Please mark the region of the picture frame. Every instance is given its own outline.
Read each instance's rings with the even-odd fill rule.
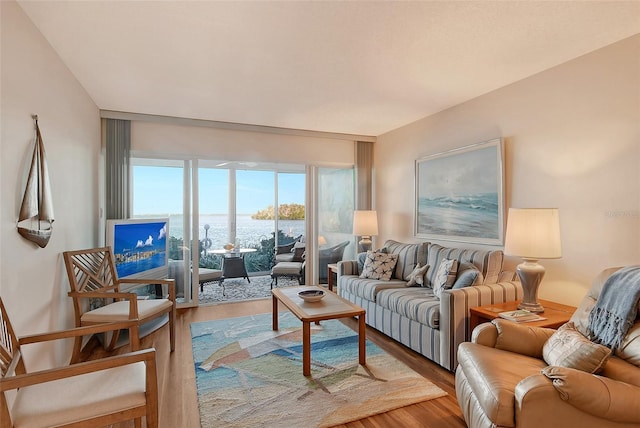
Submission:
[[[415,198],[414,233],[416,237],[438,240],[465,242],[492,245],[502,245],[504,241],[504,178],[503,143],[501,137],[491,140],[423,157],[415,161]]]

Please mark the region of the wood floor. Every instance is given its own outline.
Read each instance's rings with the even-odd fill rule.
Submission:
[[[169,340],[166,326],[141,340],[142,347],[155,347],[157,354],[160,428],[196,428],[200,427],[190,335],[190,323],[195,322],[271,312],[271,299],[265,299],[239,303],[230,303],[187,309],[179,309],[176,322],[176,348],[173,353],[169,353]],[[367,338],[447,392],[447,396],[417,404],[339,426],[341,428],[387,428],[391,427],[418,428],[466,427],[455,396],[453,374],[367,326]],[[91,341],[84,351],[84,359],[92,359],[104,357],[107,353],[95,341]],[[355,330],[357,326],[355,319],[348,319],[344,322]],[[133,422],[129,424],[118,424],[114,428],[133,428]],[[113,352],[117,354],[127,352],[128,346]]]

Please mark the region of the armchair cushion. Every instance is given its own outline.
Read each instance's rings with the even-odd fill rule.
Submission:
[[[19,390],[12,410],[13,422],[14,426],[31,426],[35,427],[46,426],[60,426],[88,419],[97,415],[104,415],[144,405],[146,401],[145,394],[145,366],[143,362],[127,365],[24,387]]]
[[[582,411],[606,420],[618,422],[640,424],[640,387],[573,369],[555,366],[549,366],[542,370],[543,374],[552,380],[553,385],[560,394],[561,398]]]
[[[543,355],[544,359],[549,365],[566,367],[584,371],[590,373],[595,373],[601,370],[611,354],[611,349],[605,346],[592,342],[579,332],[571,321],[562,326],[548,339],[543,348]]]
[[[532,327],[497,318],[491,321],[495,326],[498,333],[495,348],[531,357],[542,359],[543,349],[544,345],[555,330],[536,327]]]
[[[121,320],[125,320],[129,318],[129,301],[118,301],[111,304],[84,313],[81,318],[82,322],[92,323],[111,322]],[[165,311],[173,305],[173,302],[167,299],[151,299],[147,300],[137,300],[138,313],[138,317],[141,321],[147,319]]]

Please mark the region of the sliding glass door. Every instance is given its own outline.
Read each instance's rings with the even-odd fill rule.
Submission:
[[[189,175],[191,170],[189,161],[175,160],[143,159],[136,158],[131,161],[132,214],[134,218],[169,217],[169,229],[167,234],[169,238],[169,263],[168,274],[169,278],[175,279],[177,299],[181,303],[192,301],[190,268],[191,264],[190,215],[190,204]]]
[[[354,168],[334,168],[322,167],[317,169],[317,232],[318,250],[315,258],[318,283],[327,283],[330,272],[328,268],[328,264],[333,264],[346,259],[353,260],[356,254],[354,238],[352,234],[352,222],[355,197]]]
[[[176,279],[179,298],[182,304],[198,303],[200,289],[216,285],[201,285],[199,281],[200,269],[224,270],[224,249],[227,244],[250,251],[243,255],[248,277],[225,278],[225,283],[231,280],[248,283],[254,275],[268,275],[275,262],[274,247],[296,240],[305,243],[307,250],[308,283],[326,283],[329,275],[328,264],[355,257],[356,251],[352,230],[352,218],[354,207],[354,168],[310,167],[314,178],[310,184],[307,179],[307,172],[304,165],[265,164],[204,160],[172,160],[132,158],[133,216],[170,216],[170,276]],[[310,189],[313,193],[313,205],[308,205],[307,194]],[[314,216],[308,217],[308,206],[314,207]],[[308,218],[313,219],[313,224],[307,228]]]

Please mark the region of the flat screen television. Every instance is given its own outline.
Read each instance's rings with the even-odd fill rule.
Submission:
[[[169,218],[146,218],[144,219],[133,219],[107,220],[106,243],[113,249],[117,273],[119,278],[161,279],[167,277],[168,269],[168,240]]]

